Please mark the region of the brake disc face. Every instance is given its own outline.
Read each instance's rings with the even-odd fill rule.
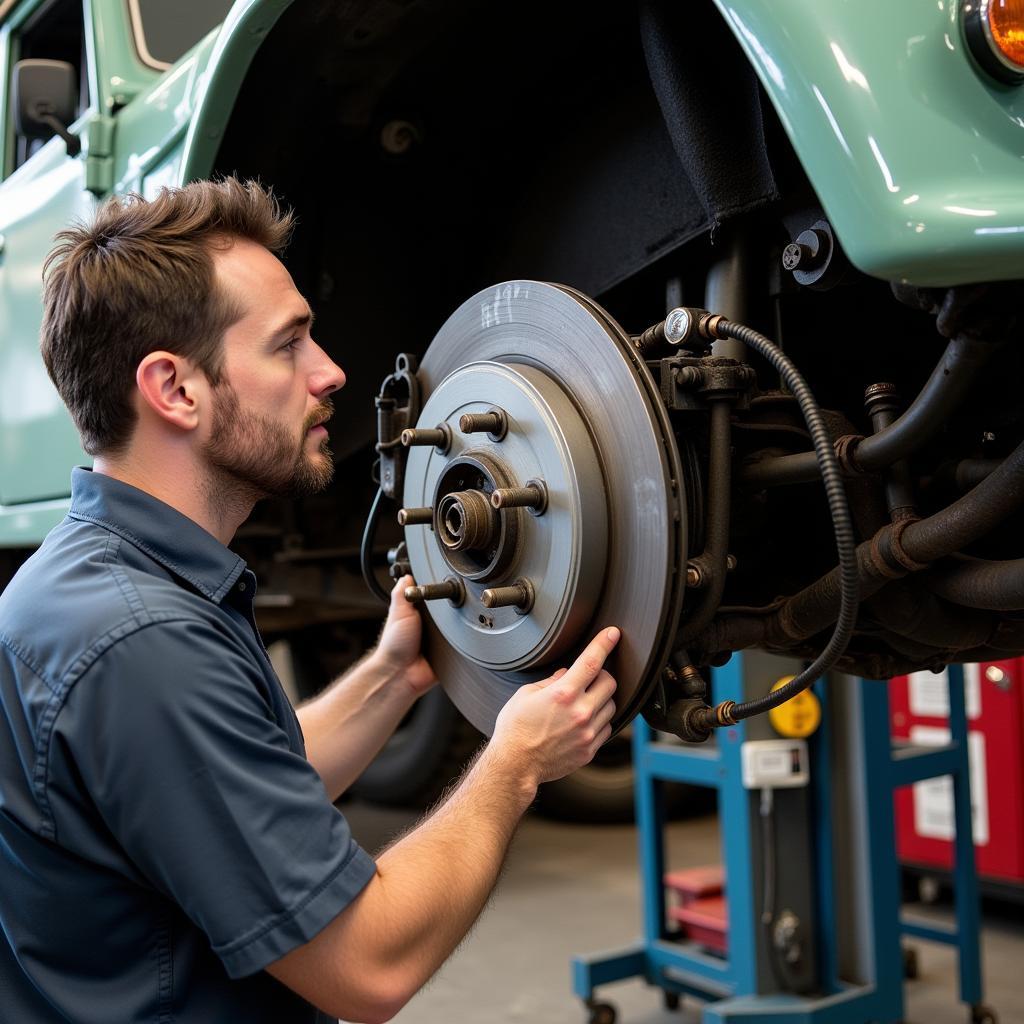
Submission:
[[[599,627],[618,624],[624,634],[608,666],[618,681],[614,727],[622,727],[639,710],[665,659],[678,622],[685,557],[685,506],[677,446],[652,378],[623,330],[586,297],[556,285],[518,280],[478,294],[462,305],[439,331],[417,371],[425,399],[418,428],[445,426],[451,442],[445,447],[411,447],[407,457],[404,498],[406,508],[431,508],[430,522],[405,528],[410,565],[418,584],[455,580],[455,598],[425,601],[426,649],[437,674],[456,705],[476,727],[489,735],[500,708],[521,684],[543,678],[571,660]],[[465,417],[494,412],[501,414],[479,431]]]

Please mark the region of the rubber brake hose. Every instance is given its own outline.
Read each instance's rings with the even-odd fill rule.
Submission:
[[[851,638],[857,617],[859,598],[859,577],[856,553],[856,541],[839,465],[831,437],[810,388],[791,360],[769,339],[752,328],[702,310],[689,310],[696,332],[707,340],[733,338],[759,354],[773,366],[796,399],[811,436],[826,494],[836,542],[840,572],[840,607],[832,636],[821,654],[789,683],[761,697],[741,703],[727,701],[700,710],[699,723],[708,729],[726,726],[777,707],[806,689],[832,667],[843,654]]]
[[[360,561],[362,574],[369,589],[382,601],[386,604],[390,602],[390,596],[381,584],[372,565],[373,544],[380,512],[380,507],[384,494],[379,486],[369,512],[362,537],[360,551]]]

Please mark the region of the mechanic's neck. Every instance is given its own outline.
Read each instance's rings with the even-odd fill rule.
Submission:
[[[243,486],[232,486],[230,482],[211,478],[209,471],[195,465],[190,452],[164,450],[159,460],[141,456],[132,449],[116,457],[95,457],[93,470],[142,490],[187,516],[225,545],[229,545],[240,525],[247,519],[260,495]]]

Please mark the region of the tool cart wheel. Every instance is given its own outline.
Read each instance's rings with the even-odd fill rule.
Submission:
[[[971,1024],[997,1024],[998,1019],[994,1011],[989,1007],[982,1004],[977,1004],[971,1007],[969,1020]]]
[[[908,980],[916,980],[919,976],[919,963],[918,952],[916,948],[912,946],[904,946],[902,950],[903,970],[904,978]]]
[[[589,1015],[588,1024],[616,1024],[617,1018],[617,1011],[614,1005],[607,1003],[592,1002],[588,1004]]]

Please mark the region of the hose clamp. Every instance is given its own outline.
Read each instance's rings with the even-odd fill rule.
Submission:
[[[889,579],[901,578],[911,572],[921,571],[928,568],[928,563],[922,563],[910,558],[902,544],[902,535],[906,528],[920,519],[916,516],[901,519],[879,530],[871,540],[871,555],[872,567],[882,576]]]
[[[898,563],[912,572],[921,571],[928,568],[930,563],[914,560],[906,551],[902,543],[902,535],[908,527],[919,521],[920,517],[916,516],[908,516],[893,523],[890,529],[889,545],[891,553]]]
[[[841,469],[844,475],[851,476],[863,474],[866,470],[857,462],[856,452],[861,442],[865,440],[864,435],[848,434],[840,436],[834,443],[835,453]]]
[[[738,724],[736,719],[733,716],[733,712],[736,706],[736,702],[732,700],[725,700],[715,706],[714,711],[718,727],[730,726]]]

